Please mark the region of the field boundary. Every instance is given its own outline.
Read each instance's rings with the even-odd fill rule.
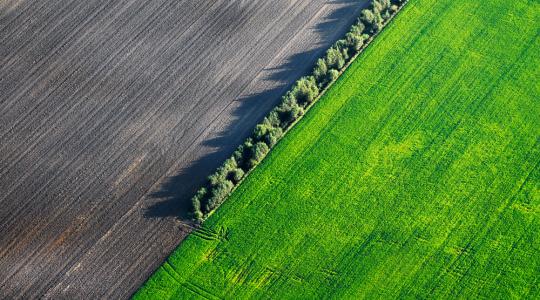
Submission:
[[[252,135],[241,144],[230,158],[226,160],[216,171],[209,176],[206,185],[200,188],[192,199],[191,216],[200,223],[212,215],[215,211],[237,188],[264,159],[275,145],[283,138],[326,93],[351,65],[406,5],[410,0],[372,0],[353,25],[345,36],[334,43],[318,61],[311,74],[301,78],[282,96],[282,103],[275,107],[264,119],[261,123],[257,124]],[[347,55],[349,51],[354,52],[352,56]]]

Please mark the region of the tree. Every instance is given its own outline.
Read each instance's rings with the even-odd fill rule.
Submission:
[[[366,28],[366,32],[370,34],[374,34],[378,32],[383,27],[382,20],[383,22],[380,12],[367,9],[364,9],[361,14],[360,19],[365,26]]]
[[[339,71],[335,70],[336,69],[331,69],[328,73],[328,79],[330,82],[336,80],[339,76]]]
[[[236,183],[240,182],[243,177],[245,173],[241,168],[235,168],[230,174],[230,179],[233,183],[238,184]]]
[[[361,13],[360,18],[359,18],[365,27],[365,28],[369,30],[372,25],[374,24],[375,20],[375,16],[372,10],[368,9],[364,9]]]
[[[277,108],[274,108],[269,114],[267,117],[265,117],[262,123],[270,127],[279,127],[281,123],[281,121],[279,117],[279,112],[278,114]]]
[[[283,131],[282,128],[278,127],[271,127],[273,128],[269,129],[266,135],[264,140],[269,147],[273,147],[279,140],[283,135]]]
[[[330,69],[335,69],[340,70],[345,64],[345,58],[343,57],[343,53],[338,48],[334,47],[332,47],[327,51],[325,59],[326,61],[327,67]]]
[[[229,173],[238,167],[237,161],[236,161],[235,157],[231,157],[224,162],[222,166],[221,166],[211,175],[208,178],[210,185],[214,186],[225,180],[227,180]]]
[[[252,135],[252,136],[255,141],[259,141],[264,140],[268,132],[270,127],[268,124],[262,123],[261,124],[257,124]]]
[[[252,138],[248,138],[243,144],[239,146],[235,152],[234,151],[233,156],[237,162],[237,165],[243,169],[244,171],[248,171],[250,169],[249,160],[251,159],[251,155],[252,151],[251,149],[253,146],[253,142]]]
[[[268,122],[264,122],[257,125],[252,136],[254,141],[261,141],[266,143],[269,147],[273,147],[281,137],[283,133],[282,127],[274,127],[268,124]]]
[[[328,68],[325,60],[321,58],[319,58],[316,63],[313,71],[313,75],[317,83],[320,88],[324,88],[328,82],[327,81],[327,76]]]
[[[307,77],[303,77],[299,80],[297,82],[293,88],[291,93],[295,98],[298,104],[304,106],[310,103],[318,96],[319,90],[313,76],[309,76]]]
[[[231,181],[227,180],[221,182],[217,185],[212,187],[210,194],[210,198],[209,198],[205,208],[207,213],[210,212],[219,205],[232,189],[233,189],[234,185]]]
[[[200,220],[203,218],[203,214],[201,208],[201,202],[203,202],[207,194],[207,190],[204,186],[203,188],[199,189],[196,194],[192,197],[192,207],[191,211],[194,218],[198,220]]]
[[[349,32],[357,35],[361,35],[364,33],[365,29],[365,25],[359,20],[357,20],[357,23],[350,28]]]
[[[267,143],[259,142],[255,144],[253,148],[253,154],[252,159],[256,162],[258,163],[259,162],[265,157],[269,150],[269,147],[265,144]]]
[[[303,114],[303,108],[298,105],[294,96],[287,95],[283,98],[283,102],[277,107],[277,111],[279,116],[280,122],[280,127],[285,130],[289,125],[290,123],[294,122],[297,118]]]
[[[356,25],[354,25],[351,29],[346,35],[346,41],[353,53],[356,53],[363,47],[365,40],[370,37],[368,35],[363,33],[364,28],[365,28],[362,23],[362,26]]]

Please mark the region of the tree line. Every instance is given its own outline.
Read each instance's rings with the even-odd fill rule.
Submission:
[[[281,103],[270,112],[255,128],[252,134],[236,150],[208,179],[206,183],[192,198],[192,216],[198,220],[202,220],[220,205],[234,188],[267,154],[296,120],[300,118],[321,93],[339,77],[340,73],[344,68],[387,23],[408,0],[372,0],[367,8],[363,10],[358,18],[344,37],[336,42],[328,49],[323,57],[318,59],[310,75],[300,78],[282,98]]]

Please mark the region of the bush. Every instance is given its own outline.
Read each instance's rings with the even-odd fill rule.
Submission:
[[[278,127],[271,127],[273,128],[269,129],[266,135],[264,140],[269,147],[273,147],[281,138],[283,136],[283,132],[282,128]]]
[[[327,77],[328,68],[325,60],[321,58],[320,57],[317,61],[315,66],[313,72],[312,72],[315,79],[315,80],[320,88],[324,88],[328,84]]]
[[[329,81],[333,81],[337,79],[339,76],[339,71],[335,70],[336,69],[331,69],[328,73],[328,79]]]
[[[269,148],[267,144],[263,142],[259,142],[255,144],[252,151],[252,160],[256,162],[257,163],[261,161],[266,155],[269,151]]]
[[[253,136],[254,141],[261,141],[266,143],[269,147],[273,147],[281,137],[283,133],[282,127],[274,127],[269,124],[263,121],[263,123],[257,125],[254,131]]]
[[[351,50],[351,53],[356,53],[363,47],[364,43],[369,37],[367,34],[357,33],[359,32],[355,30],[346,34],[346,40],[350,50]]]
[[[207,194],[207,189],[204,187],[199,189],[195,195],[193,196],[191,200],[192,206],[191,212],[194,218],[198,220],[201,220],[204,216],[201,209],[201,202],[203,202]]]
[[[243,177],[245,173],[241,168],[235,168],[230,174],[230,179],[233,183],[237,184],[236,183],[240,182]]]
[[[331,47],[326,53],[326,57],[325,58],[326,64],[329,69],[334,69],[341,70],[345,64],[345,58],[341,50],[335,47]]]
[[[221,182],[217,185],[212,187],[212,189],[210,193],[210,198],[209,198],[205,207],[205,213],[209,213],[210,212],[218,206],[220,205],[223,200],[233,188],[234,184],[230,181],[226,180]]]
[[[277,111],[280,121],[280,127],[285,130],[290,124],[303,114],[303,108],[298,105],[295,98],[290,96],[288,97],[284,97],[283,103],[277,107]]]
[[[249,171],[249,160],[251,159],[251,155],[253,144],[253,139],[249,138],[241,145],[240,145],[234,153],[233,156],[237,162],[237,165],[242,168],[245,172]]]
[[[379,32],[383,25],[383,20],[379,12],[375,12],[369,9],[364,9],[361,14],[360,19],[364,25],[366,29],[365,28],[366,33],[373,34]]]
[[[270,127],[280,127],[281,122],[277,108],[274,108],[269,114],[267,117],[265,117],[262,123]]]
[[[297,104],[304,106],[310,103],[318,96],[319,90],[313,76],[306,76],[308,77],[303,77],[299,80],[297,82],[290,93],[295,97]]]

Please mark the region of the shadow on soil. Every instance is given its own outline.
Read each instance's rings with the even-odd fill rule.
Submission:
[[[298,53],[289,57],[285,63],[278,68],[267,69],[272,74],[265,79],[276,84],[275,88],[267,90],[261,93],[249,96],[238,100],[241,104],[233,113],[233,121],[231,126],[219,133],[218,137],[205,141],[202,145],[214,148],[215,151],[192,163],[189,167],[179,171],[178,175],[169,177],[159,190],[150,196],[160,201],[147,208],[144,215],[149,218],[174,217],[184,221],[189,219],[190,200],[198,188],[204,184],[206,177],[212,173],[221,163],[233,153],[237,146],[247,138],[256,124],[280,101],[280,97],[292,84],[298,78],[308,73],[316,61],[331,44],[347,30],[354,20],[344,27],[336,37],[335,27],[343,15],[348,15],[347,11],[352,9],[359,10],[360,6],[357,0],[342,0],[331,2],[345,4],[345,6],[335,11],[321,23],[317,26],[316,30],[320,38],[320,42],[314,50]],[[257,118],[248,118],[252,122],[247,122],[245,116],[251,116],[255,114]]]

